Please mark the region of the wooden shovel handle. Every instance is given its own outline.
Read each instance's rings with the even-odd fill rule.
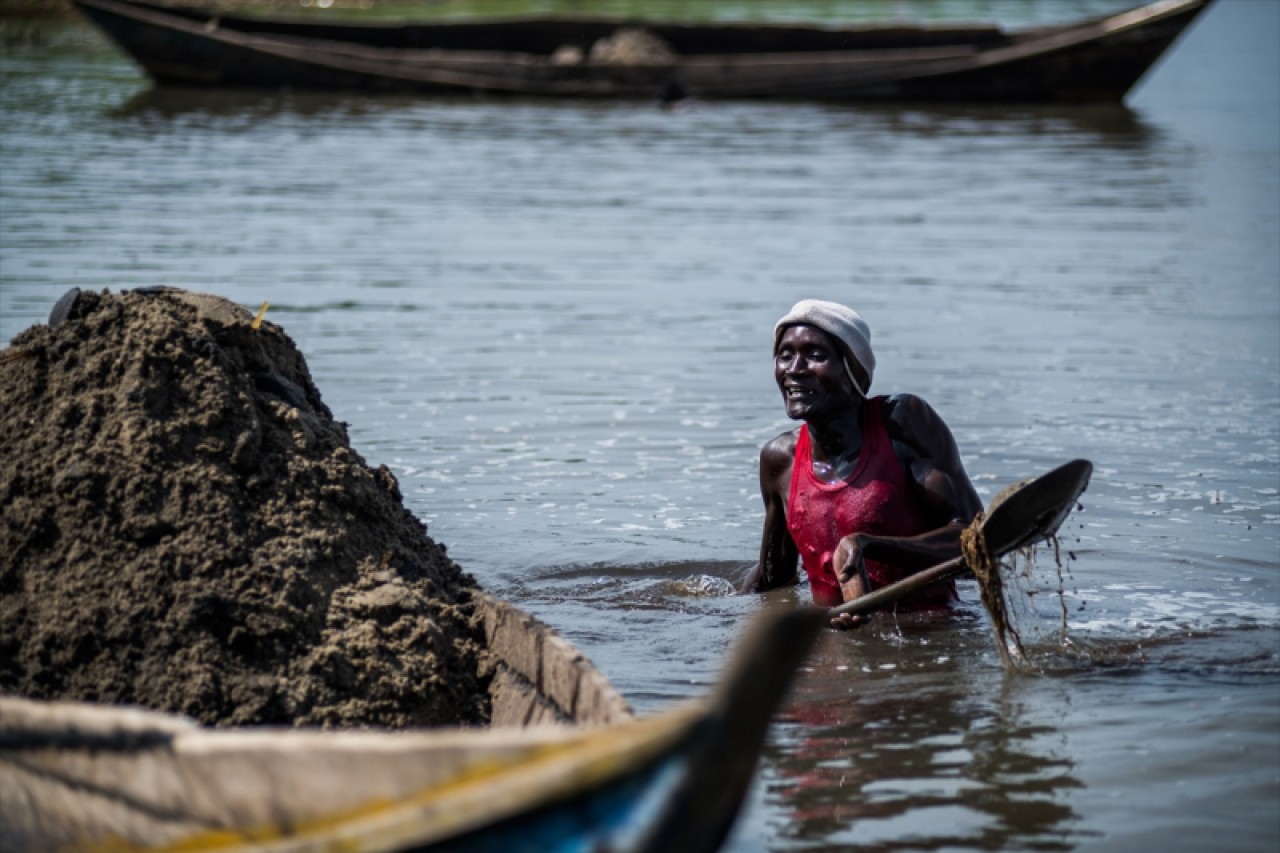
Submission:
[[[957,557],[948,561],[915,574],[850,601],[829,609],[828,615],[833,616],[841,614],[860,614],[872,611],[893,603],[910,594],[924,587],[962,574],[967,568],[963,557]]]

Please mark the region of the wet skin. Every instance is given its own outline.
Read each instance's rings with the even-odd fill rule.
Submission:
[[[864,560],[870,559],[908,570],[925,569],[960,555],[959,534],[981,509],[981,503],[963,467],[955,441],[948,427],[931,407],[919,397],[907,394],[888,397],[882,409],[892,446],[920,500],[938,526],[914,537],[883,537],[852,531],[840,541],[832,560],[845,602],[869,592]],[[786,328],[776,347],[774,374],[789,418],[805,421],[810,433],[815,476],[833,483],[850,475],[857,466],[863,435],[864,398],[855,388],[844,366],[844,352],[834,338],[811,326],[799,325]],[[743,591],[762,591],[797,582],[798,551],[786,526],[786,511],[799,428],[780,434],[764,446],[760,457],[760,483],[765,515],[759,561],[745,581]],[[861,625],[870,617],[845,614],[832,619],[832,627],[845,628]],[[869,385],[860,366],[853,362],[863,388]]]

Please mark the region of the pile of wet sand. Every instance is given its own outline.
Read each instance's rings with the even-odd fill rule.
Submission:
[[[350,447],[344,424],[335,421],[313,384],[304,359],[286,333],[269,321],[254,330],[252,313],[220,298],[170,289],[67,295],[46,324],[24,330],[0,356],[0,683],[0,690],[28,696],[132,704],[190,715],[208,724],[302,724],[403,727],[486,722],[483,633],[470,599],[476,587],[403,505],[395,478],[384,466],[373,470]]]

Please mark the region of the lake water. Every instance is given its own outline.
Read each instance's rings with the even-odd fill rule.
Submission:
[[[756,555],[762,513],[755,471],[760,444],[789,426],[771,378],[771,324],[799,297],[849,302],[870,321],[879,359],[875,391],[920,393],[949,421],[982,496],[1076,456],[1095,462],[1093,483],[1063,534],[1070,649],[1044,634],[1036,674],[1005,674],[970,580],[957,619],[932,626],[886,616],[864,631],[825,635],[777,722],[730,850],[1276,850],[1280,828],[1280,3],[1222,0],[1202,17],[1121,107],[1001,108],[718,103],[661,111],[655,105],[156,91],[120,53],[81,30],[0,53],[0,340],[42,319],[64,289],[174,284],[260,305],[299,342],[325,399],[366,459],[396,471],[408,504],[481,584],[542,616],[588,654],[643,714],[706,691],[753,612],[808,597],[804,587],[756,597],[730,594]],[[746,2],[692,7],[706,17],[996,19],[1008,25],[1066,19],[1125,6],[1115,2]]]

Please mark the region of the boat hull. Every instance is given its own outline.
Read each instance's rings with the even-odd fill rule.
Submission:
[[[730,830],[752,777],[769,720],[825,618],[819,611],[788,608],[767,614],[751,627],[715,692],[702,699],[645,719],[635,719],[602,676],[550,629],[511,606],[490,598],[483,605],[492,653],[506,658],[509,725],[478,729],[384,732],[254,728],[210,730],[183,717],[119,707],[0,698],[0,849],[19,851],[76,850],[216,850],[225,853],[300,853],[324,848],[357,851],[615,850],[639,852],[716,850]]]
[[[172,85],[406,92],[430,94],[467,93],[602,98],[800,99],[842,101],[893,100],[956,102],[1119,102],[1210,0],[1165,0],[1129,12],[1079,24],[1008,34],[993,28],[890,28],[851,30],[735,25],[685,26],[620,22],[547,20],[387,27],[226,18],[191,10],[176,10],[119,0],[73,0],[83,13],[125,50],[159,83]],[[679,48],[673,58],[623,64],[553,59],[551,46],[563,40],[580,53],[595,37],[625,26],[642,26]]]

